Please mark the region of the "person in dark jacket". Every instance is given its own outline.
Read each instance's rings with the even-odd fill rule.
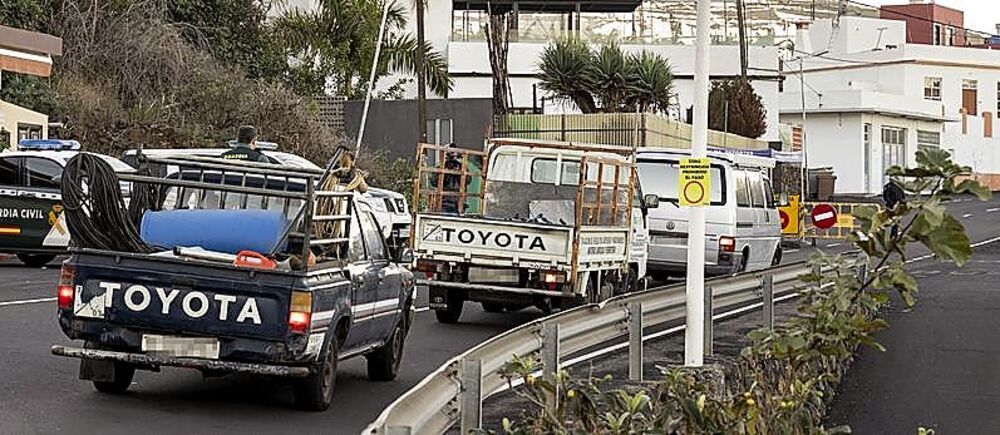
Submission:
[[[243,125],[238,128],[237,137],[232,149],[223,153],[221,157],[228,160],[239,160],[263,163],[270,163],[270,160],[261,152],[257,148],[257,131],[255,127],[251,125]]]
[[[883,188],[883,200],[886,206],[890,210],[895,209],[897,205],[905,201],[906,197],[905,191],[902,188],[896,181],[890,180]],[[894,239],[899,235],[899,224],[894,224],[890,231],[890,237]]]

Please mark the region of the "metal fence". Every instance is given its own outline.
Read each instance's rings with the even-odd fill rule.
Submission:
[[[624,336],[628,336],[629,374],[631,379],[641,381],[643,329],[678,321],[685,317],[685,286],[680,284],[617,297],[598,304],[587,305],[528,323],[497,336],[453,358],[393,402],[364,430],[365,434],[419,434],[442,433],[458,422],[463,434],[481,427],[483,399],[503,390],[508,385],[499,372],[515,355],[541,358],[544,376],[551,376],[560,366],[560,359]],[[820,271],[802,261],[763,271],[713,279],[706,282],[706,353],[711,355],[713,306],[728,307],[757,303],[763,307],[763,326],[773,328],[773,304],[777,297],[794,293],[808,286],[799,279],[802,274],[833,271]],[[863,276],[865,269],[856,271]]]

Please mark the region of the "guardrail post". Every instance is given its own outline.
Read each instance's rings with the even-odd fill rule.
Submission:
[[[543,340],[541,352],[542,360],[543,378],[555,385],[555,379],[559,369],[559,323],[548,323],[543,326]],[[559,394],[548,394],[546,400],[552,406],[556,406],[556,399]]]
[[[629,343],[629,379],[633,381],[643,381],[643,369],[642,365],[643,359],[643,345],[642,341],[643,335],[643,322],[642,307],[640,303],[631,303],[628,307],[629,316],[628,319]]]
[[[462,434],[467,434],[471,431],[480,429],[482,425],[481,413],[482,409],[482,396],[481,392],[482,372],[481,360],[477,359],[466,358],[462,360],[462,369],[461,378],[462,388],[460,400],[461,405],[460,428]]]
[[[411,435],[412,431],[409,426],[391,426],[386,428],[385,433],[387,435]]]
[[[811,267],[811,273],[818,278],[819,278],[820,282],[822,281],[822,266],[819,264],[812,264]],[[817,284],[818,286],[821,284]]]
[[[857,277],[862,286],[866,282],[867,278],[867,271],[869,262],[869,258],[867,254],[861,253],[859,256],[859,264],[856,271]]]
[[[713,287],[706,284],[704,294],[704,329],[703,352],[705,356],[713,356],[713,302]]]
[[[763,295],[762,308],[764,320],[764,327],[769,331],[773,330],[774,326],[774,315],[773,311],[774,305],[774,278],[772,274],[765,274],[762,278],[762,291]]]

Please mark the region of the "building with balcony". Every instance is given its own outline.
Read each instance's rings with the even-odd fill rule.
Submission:
[[[805,127],[805,157],[810,167],[833,167],[838,177],[837,193],[879,193],[885,180],[882,174],[893,165],[914,166],[916,150],[925,147],[939,147],[949,151],[957,162],[968,166],[994,188],[1000,188],[1000,139],[993,128],[1000,105],[1000,52],[960,46],[908,43],[908,23],[903,21],[843,16],[838,25],[821,20],[804,30],[797,51],[814,54],[801,57],[801,76],[799,60],[786,62],[780,108],[780,121]]]

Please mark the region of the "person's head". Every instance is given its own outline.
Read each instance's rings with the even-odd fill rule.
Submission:
[[[243,125],[238,128],[236,143],[240,145],[244,145],[249,147],[252,149],[256,149],[257,134],[257,130],[254,126],[250,125]]]
[[[340,152],[339,163],[341,167],[352,167],[356,161],[356,157],[353,151],[351,151],[347,146],[341,145],[337,147],[339,152]]]

